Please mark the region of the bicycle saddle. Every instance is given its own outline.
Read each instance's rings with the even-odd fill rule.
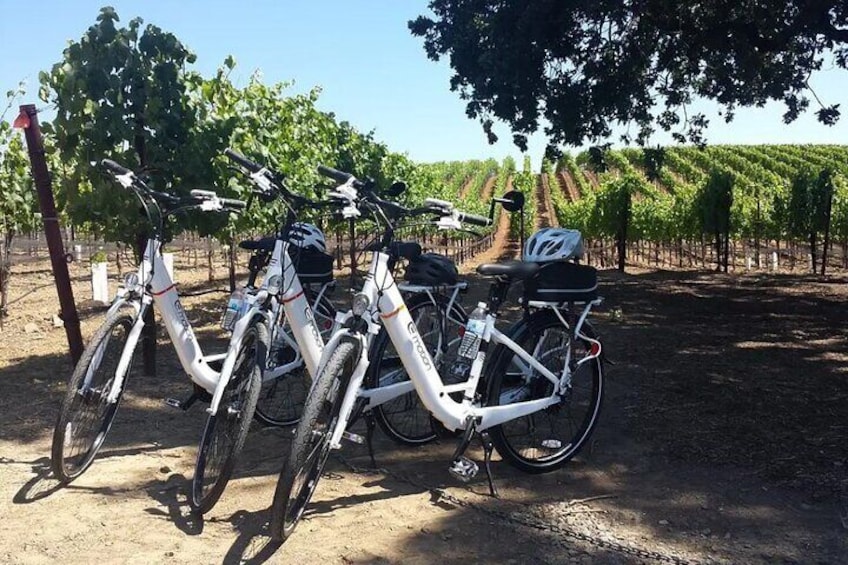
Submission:
[[[477,267],[477,271],[480,275],[487,276],[503,277],[516,280],[523,280],[531,277],[537,273],[540,267],[538,263],[513,260],[496,263],[482,264]]]
[[[246,240],[242,241],[238,244],[240,248],[253,251],[265,251],[269,252],[273,251],[277,237],[269,236],[267,237],[263,237],[258,240]]]

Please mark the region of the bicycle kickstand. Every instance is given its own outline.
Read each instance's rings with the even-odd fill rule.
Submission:
[[[366,441],[369,455],[372,467],[376,469],[377,467],[373,446],[373,438],[376,425],[375,419],[371,412],[365,414],[366,426]]]
[[[486,472],[490,493],[493,498],[500,498],[496,487],[494,483],[490,465],[494,446],[488,431],[484,431],[479,433],[479,435],[484,452],[484,465]]]

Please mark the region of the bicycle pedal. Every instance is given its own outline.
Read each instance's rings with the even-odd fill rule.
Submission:
[[[199,399],[199,395],[196,393],[192,393],[189,397],[182,401],[174,398],[169,397],[164,399],[164,403],[170,407],[184,411],[186,411]]]
[[[473,461],[463,455],[461,455],[452,462],[448,470],[450,474],[462,482],[467,483],[475,478],[479,471],[479,466]]]
[[[172,408],[178,409],[182,409],[183,408],[182,403],[183,402],[175,398],[171,398],[169,397],[164,399],[164,403],[168,406]]]
[[[348,431],[344,431],[342,435],[343,439],[347,439],[347,440],[361,445],[365,444],[365,438],[362,436]]]

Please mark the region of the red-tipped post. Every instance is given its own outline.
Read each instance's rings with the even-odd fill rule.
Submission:
[[[51,180],[46,163],[44,147],[35,105],[20,105],[20,114],[14,125],[23,128],[44,226],[44,231],[49,250],[53,273],[61,309],[60,315],[65,327],[70,353],[75,364],[83,354],[83,342],[80,330],[80,325],[72,290],[51,184]]]

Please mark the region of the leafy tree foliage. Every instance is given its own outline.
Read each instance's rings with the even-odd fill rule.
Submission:
[[[817,271],[817,245],[820,235],[825,234],[822,261],[822,274],[825,274],[826,252],[828,241],[831,210],[835,186],[833,172],[829,169],[823,169],[818,174],[808,168],[803,170],[794,178],[791,186],[788,209],[788,217],[789,233],[793,236],[806,239],[810,245],[812,273]]]
[[[98,227],[108,239],[134,243],[141,226],[139,217],[126,211],[135,208],[135,203],[100,172],[97,164],[105,157],[152,173],[163,186],[184,190],[208,179],[208,167],[199,169],[188,166],[196,149],[190,142],[194,124],[184,81],[185,66],[195,60],[195,56],[174,36],[153,25],[142,28],[143,21],[139,18],[132,19],[126,27],[116,27],[120,19],[112,7],[101,8],[97,21],[78,41],[70,43],[50,72],[40,73],[42,100],[55,102],[57,115],[52,128],[45,127],[45,132],[53,134],[63,162],[74,163],[62,185],[67,197],[69,214],[75,223]]]
[[[699,215],[700,224],[702,233],[713,236],[716,251],[717,269],[723,266],[724,272],[728,272],[728,246],[731,228],[731,208],[733,204],[733,197],[734,177],[726,171],[714,168],[694,203]]]
[[[17,234],[37,229],[39,217],[36,213],[36,203],[32,179],[29,173],[29,162],[22,135],[12,129],[11,124],[5,119],[17,96],[23,93],[22,85],[16,90],[12,90],[7,93],[8,102],[4,111],[0,116],[0,317],[5,314],[7,303],[7,295],[10,273],[10,250],[13,239]]]
[[[630,228],[632,211],[633,196],[638,193],[642,186],[642,180],[632,174],[627,174],[605,184],[595,197],[595,205],[592,223],[596,232],[603,237],[610,237],[615,240],[618,258],[618,270],[624,272],[626,260],[626,245]]]
[[[663,167],[665,160],[665,149],[661,147],[651,148],[645,147],[642,152],[642,163],[646,178],[650,181],[655,183],[661,180]]]
[[[686,113],[686,108],[697,96],[717,101],[723,108],[726,121],[732,120],[737,107],[759,106],[772,99],[785,103],[784,121],[793,121],[810,106],[808,76],[831,59],[837,67],[848,69],[848,2],[833,0],[686,0],[598,1],[552,0],[430,0],[432,15],[420,16],[408,24],[413,34],[423,38],[427,55],[434,60],[447,56],[454,71],[450,86],[466,100],[468,116],[479,119],[491,142],[498,139],[492,130],[494,117],[510,123],[516,145],[526,150],[527,137],[543,124],[551,145],[576,145],[609,137],[615,124],[636,124],[636,141],[644,143],[657,127],[674,131],[675,138],[701,144],[708,121],[704,115]],[[820,104],[815,114],[823,124],[833,124],[839,117],[839,105]]]

